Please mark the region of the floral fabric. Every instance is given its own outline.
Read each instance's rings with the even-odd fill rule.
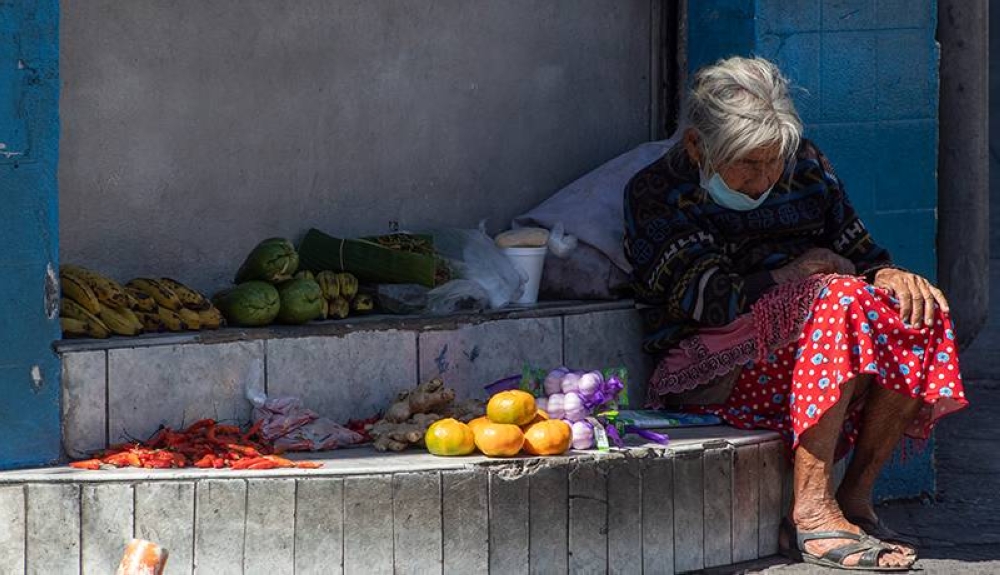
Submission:
[[[968,405],[960,373],[957,346],[950,318],[938,311],[933,326],[918,329],[906,325],[900,317],[898,303],[889,292],[872,286],[857,278],[839,277],[820,290],[797,341],[771,353],[764,360],[749,361],[744,367],[727,401],[723,405],[703,406],[694,410],[716,414],[729,424],[743,429],[760,428],[781,432],[791,450],[797,447],[800,436],[817,422],[841,397],[841,384],[861,374],[871,374],[875,385],[922,400],[924,406],[906,429],[907,436],[926,439],[938,418]],[[858,437],[863,401],[853,403],[844,421],[839,456],[843,456]]]

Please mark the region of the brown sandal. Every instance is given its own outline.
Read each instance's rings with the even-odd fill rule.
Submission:
[[[880,518],[875,522],[863,517],[844,517],[848,521],[862,529],[867,534],[878,539],[887,544],[903,545],[911,548],[911,550],[902,550],[906,556],[917,557],[917,547],[919,542],[916,538],[898,533],[887,526]]]
[[[880,557],[885,553],[890,553],[896,551],[878,539],[864,533],[860,534],[839,530],[828,531],[798,532],[796,542],[803,561],[808,563],[836,569],[884,572],[901,572],[910,571],[913,564],[906,566],[883,566],[878,563]],[[829,550],[821,555],[816,555],[805,551],[805,545],[810,541],[824,539],[843,539],[853,541]],[[861,553],[856,565],[845,565],[846,558]]]

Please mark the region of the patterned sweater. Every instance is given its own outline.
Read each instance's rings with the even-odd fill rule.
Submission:
[[[729,324],[775,283],[768,272],[781,267],[813,247],[826,247],[854,262],[860,275],[892,265],[889,252],[876,244],[850,204],[842,185],[823,154],[809,141],[804,139],[794,159],[762,205],[750,211],[736,211],[717,205],[700,186],[698,169],[683,154],[671,164],[669,153],[634,176],[625,188],[625,254],[633,267],[632,284],[644,323],[644,351],[660,355],[701,328]]]

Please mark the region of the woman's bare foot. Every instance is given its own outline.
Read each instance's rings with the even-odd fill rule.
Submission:
[[[863,531],[857,526],[847,521],[840,509],[833,500],[827,504],[818,505],[812,508],[798,504],[793,514],[793,521],[797,530],[801,533],[824,531],[843,531],[860,535]],[[830,551],[857,542],[850,539],[818,539],[805,542],[802,551],[811,555],[819,557]],[[911,567],[915,561],[914,557],[900,550],[888,550],[878,556],[878,565],[884,567]],[[847,556],[842,563],[846,566],[852,566],[857,565],[864,551]]]

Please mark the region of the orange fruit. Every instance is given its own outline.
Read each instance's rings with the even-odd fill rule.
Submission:
[[[536,423],[543,421],[549,420],[549,417],[546,411],[541,409],[537,409],[535,417],[528,423],[524,425],[519,426],[524,430]]]
[[[520,427],[512,424],[492,423],[479,424],[475,429],[474,434],[475,445],[484,455],[495,457],[507,457],[515,455],[521,450],[524,440],[524,435]]]
[[[490,420],[484,415],[471,420],[466,424],[475,432],[476,428],[481,425],[490,423]]]
[[[487,405],[487,416],[492,423],[512,424],[517,426],[524,425],[532,421],[538,412],[534,396],[524,391],[518,390],[508,390],[496,394],[491,397]]]
[[[425,443],[429,452],[435,455],[444,456],[451,456],[466,455],[472,453],[476,448],[474,432],[468,425],[452,418],[448,418],[437,421],[430,425],[425,434]]]
[[[525,452],[534,455],[557,455],[566,452],[570,446],[572,439],[571,426],[562,420],[544,420],[530,425],[524,433],[524,441],[523,448]]]

